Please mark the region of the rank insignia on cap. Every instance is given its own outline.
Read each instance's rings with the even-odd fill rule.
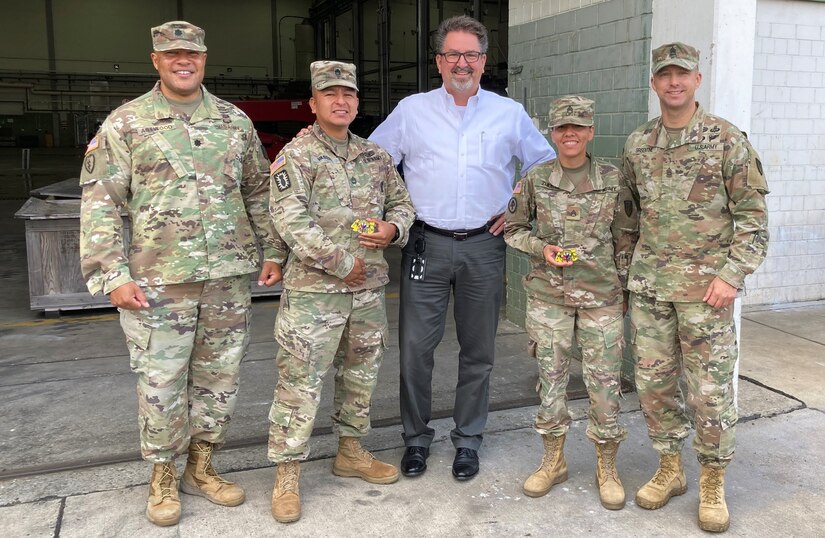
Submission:
[[[291,187],[291,182],[287,170],[282,170],[274,174],[273,178],[277,187],[279,192],[283,192]]]
[[[671,46],[671,47],[669,50],[669,57],[672,58],[676,58],[677,54],[677,51],[675,46]]]
[[[515,186],[513,192],[513,194],[517,194],[521,193],[522,189],[522,182],[520,181],[518,181]]]
[[[285,165],[286,161],[285,155],[280,155],[271,163],[270,168],[270,174],[272,174]]]
[[[93,151],[98,148],[99,144],[98,137],[96,136],[90,140],[85,153],[87,154],[92,151]]]
[[[572,115],[574,112],[572,105],[569,105],[567,108],[566,113],[570,115]]]
[[[341,78],[341,75],[342,73],[340,68],[336,68],[334,71],[334,73],[337,78]]]
[[[181,29],[175,29],[174,33],[176,37],[179,37],[183,35],[183,33]]]

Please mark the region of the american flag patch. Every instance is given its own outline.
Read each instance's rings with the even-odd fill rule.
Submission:
[[[99,144],[98,140],[98,136],[94,136],[90,141],[88,145],[85,153],[87,154],[92,151],[98,148]]]
[[[522,189],[522,182],[520,181],[518,181],[515,186],[513,192],[513,194],[517,194],[521,193]]]
[[[270,173],[273,173],[285,165],[286,161],[285,155],[279,155],[272,163],[270,167]]]

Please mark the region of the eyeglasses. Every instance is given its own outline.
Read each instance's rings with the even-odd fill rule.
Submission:
[[[463,56],[467,63],[476,63],[481,57],[483,53],[476,51],[469,51],[463,53],[452,51],[444,53],[437,53],[441,56],[449,63],[457,63],[460,59]]]

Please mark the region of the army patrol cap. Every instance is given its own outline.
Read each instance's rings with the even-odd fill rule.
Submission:
[[[315,61],[310,65],[311,77],[311,87],[316,90],[321,90],[333,86],[344,86],[358,90],[356,82],[356,66],[353,64],[335,61]]]
[[[652,51],[652,73],[654,74],[663,68],[670,65],[675,65],[688,70],[693,70],[699,65],[699,52],[695,48],[680,42],[675,42],[660,46]]]
[[[153,50],[159,52],[181,49],[203,52],[207,51],[204,41],[205,35],[205,30],[185,21],[170,21],[151,29],[152,40],[153,44]]]
[[[551,128],[569,124],[584,126],[593,126],[594,122],[594,101],[585,97],[577,96],[567,96],[556,99],[551,103],[549,115],[549,124]]]

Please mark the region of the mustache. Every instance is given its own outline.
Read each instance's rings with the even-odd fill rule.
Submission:
[[[472,74],[474,73],[474,69],[468,66],[467,67],[463,67],[455,66],[451,71],[451,73],[456,74],[461,73],[468,74]]]

